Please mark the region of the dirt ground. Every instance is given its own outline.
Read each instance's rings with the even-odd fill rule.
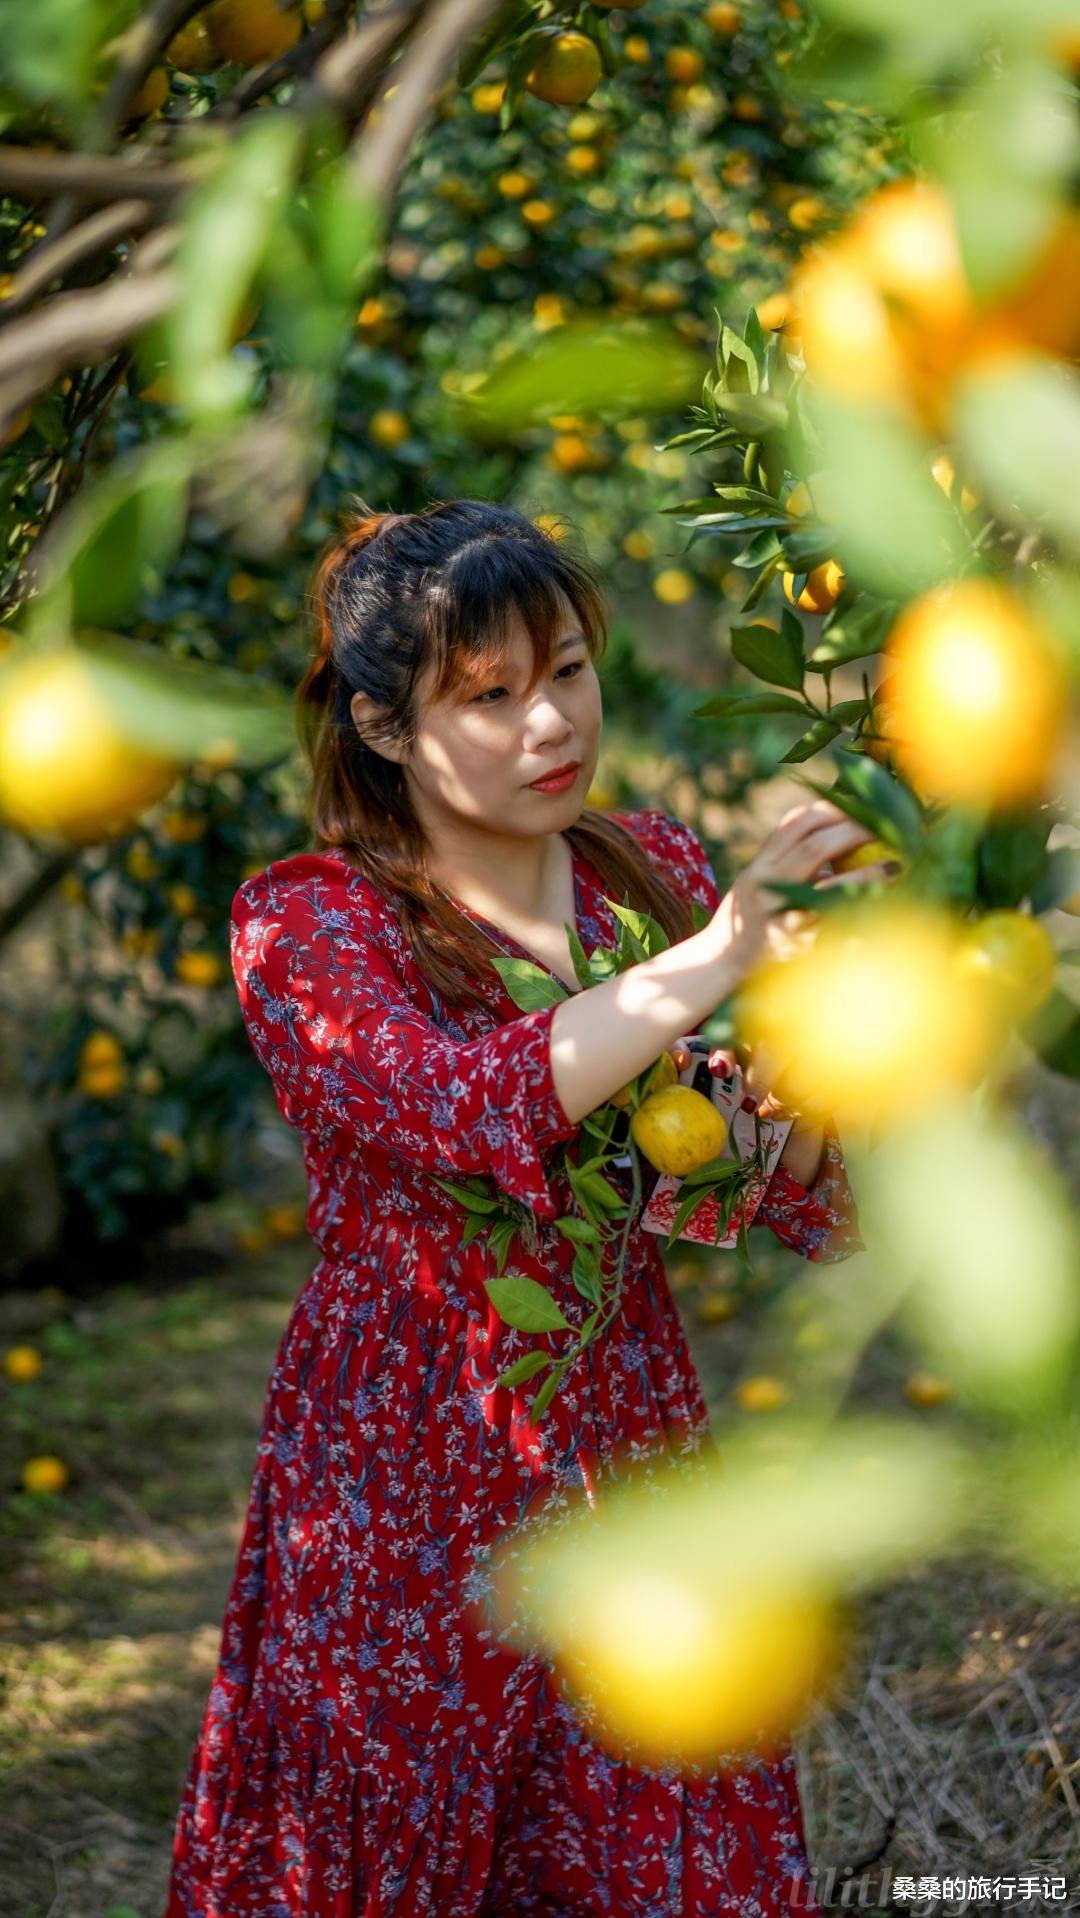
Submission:
[[[281,1329],[314,1258],[307,1241],[278,1244],[269,1252],[230,1256],[198,1237],[168,1261],[156,1289],[121,1287],[92,1302],[57,1302],[35,1291],[0,1298],[0,1346],[31,1341],[46,1358],[38,1380],[17,1387],[5,1382],[0,1635],[5,1643],[0,1751],[0,1909],[6,1918],[160,1918],[181,1784],[217,1657],[221,1618],[244,1512],[266,1382]],[[920,1568],[860,1603],[842,1685],[801,1730],[797,1747],[810,1856],[819,1873],[865,1870],[863,1911],[893,1908],[874,1890],[883,1866],[917,1875],[1044,1871],[1066,1874],[1072,1909],[1080,1905],[1080,1618],[999,1564],[955,1559]],[[723,1324],[698,1324],[694,1286],[679,1291],[696,1360],[718,1425],[732,1413],[730,1394],[751,1334],[752,1301]],[[886,1339],[870,1355],[857,1392],[880,1409],[899,1408],[910,1357]],[[62,1456],[73,1474],[65,1493],[43,1501],[19,1489],[22,1460],[44,1451]],[[947,1405],[916,1416],[950,1418]]]

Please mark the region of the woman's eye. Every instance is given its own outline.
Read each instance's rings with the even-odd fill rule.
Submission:
[[[494,692],[496,694],[507,690],[502,686],[489,689],[477,696],[473,703],[487,703]]]
[[[503,685],[488,689],[473,698],[472,703],[492,703],[494,696],[507,691]],[[556,677],[561,677],[565,674],[576,674],[582,670],[584,662],[580,660],[569,662],[557,672]]]
[[[567,672],[574,673],[578,672],[582,669],[584,662],[580,660],[576,661],[570,662],[563,668],[557,676],[561,677],[563,673]]]

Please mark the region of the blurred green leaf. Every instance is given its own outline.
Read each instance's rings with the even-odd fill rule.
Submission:
[[[179,548],[186,524],[187,487],[196,458],[194,444],[176,439],[157,442],[114,464],[102,478],[80,490],[42,540],[39,555],[43,589],[29,608],[28,631],[101,625],[122,617],[161,579]]]
[[[909,852],[917,850],[923,838],[922,816],[918,802],[910,790],[870,756],[838,748],[834,756],[839,775],[846,789],[861,797],[872,807],[883,822],[889,822],[895,829],[894,834],[884,834]]]
[[[458,415],[461,428],[477,437],[506,435],[562,412],[619,418],[639,413],[657,414],[679,409],[700,389],[702,374],[701,357],[671,328],[658,322],[580,319],[553,329],[499,362],[483,383],[461,401]]]
[[[1012,907],[1018,905],[1028,894],[1042,872],[1050,823],[1027,818],[995,820],[984,832],[979,845],[979,871],[981,896],[988,907]]]
[[[119,729],[147,750],[169,757],[194,759],[227,744],[236,763],[258,767],[287,756],[297,745],[291,699],[282,690],[253,681],[248,674],[177,657],[116,634],[88,631],[75,634],[75,642],[88,662],[114,712]]]
[[[812,726],[780,756],[780,763],[796,763],[804,761],[814,756],[838,736],[842,729],[841,725],[833,719],[824,717],[814,722]]]
[[[1056,988],[1045,1003],[1018,1027],[1022,1035],[1045,1064],[1069,1079],[1080,1079],[1080,1010],[1069,996]]]
[[[946,577],[970,551],[954,510],[930,475],[931,448],[910,428],[888,413],[827,399],[819,390],[807,403],[822,443],[820,490],[829,501],[830,517],[837,531],[837,556],[860,584],[886,598],[908,597]]]
[[[713,695],[701,705],[693,709],[692,716],[702,718],[733,718],[745,714],[763,714],[788,713],[804,718],[808,709],[803,701],[782,693],[761,693],[747,690]]]
[[[1080,490],[1075,482],[1080,460],[1080,375],[1060,363],[1035,355],[999,361],[969,375],[957,393],[957,421],[966,452],[991,505],[1001,517],[1029,530],[1034,522],[1074,553],[1080,552]]]

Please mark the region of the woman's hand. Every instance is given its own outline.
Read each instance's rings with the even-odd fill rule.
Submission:
[[[816,915],[812,910],[786,907],[782,896],[770,888],[769,881],[815,883],[818,888],[879,882],[896,870],[896,861],[879,861],[847,873],[816,878],[822,867],[876,836],[826,799],[794,806],[767,837],[756,855],[737,876],[719,903],[711,923],[721,931],[725,945],[745,973],[765,957],[789,957],[811,938]]]

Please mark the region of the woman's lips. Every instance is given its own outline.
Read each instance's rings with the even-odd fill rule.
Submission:
[[[530,790],[553,791],[565,789],[574,781],[579,770],[580,761],[561,771],[548,776],[538,781],[530,782]]]

